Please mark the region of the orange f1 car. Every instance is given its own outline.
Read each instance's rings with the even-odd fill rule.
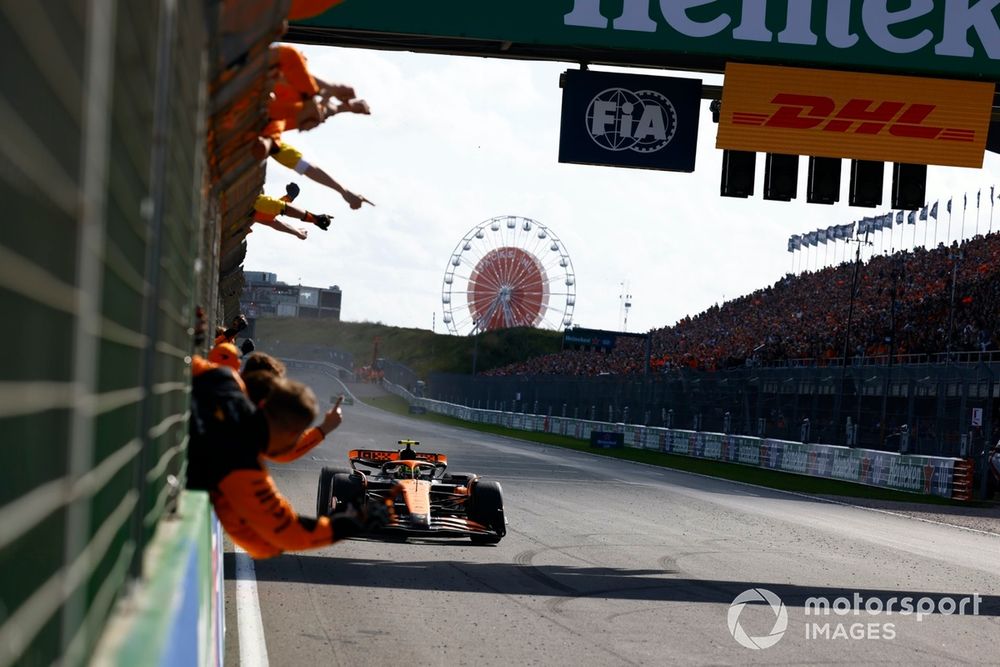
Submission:
[[[393,501],[393,516],[380,533],[405,537],[469,537],[475,544],[496,544],[505,536],[506,528],[501,485],[497,482],[484,480],[475,474],[447,472],[447,458],[444,454],[417,452],[412,448],[419,442],[409,440],[399,440],[400,450],[353,450],[349,452],[350,468],[323,468],[319,479],[317,497],[317,515],[328,516],[340,505],[363,507],[370,501],[382,503]]]

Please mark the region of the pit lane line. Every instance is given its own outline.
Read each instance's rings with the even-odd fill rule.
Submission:
[[[255,569],[252,558],[239,546],[234,545],[237,624],[238,628],[239,662],[241,667],[269,667],[269,663],[257,588]]]

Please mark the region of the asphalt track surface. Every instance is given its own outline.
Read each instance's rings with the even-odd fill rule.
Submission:
[[[398,438],[420,439],[422,449],[446,453],[453,470],[475,472],[503,484],[509,534],[497,546],[473,546],[464,540],[393,543],[350,540],[324,549],[254,563],[267,664],[276,665],[657,665],[680,664],[1000,664],[1000,536],[870,510],[419,421],[359,404],[345,408],[345,422],[332,439],[298,462],[272,468],[279,487],[305,515],[313,512],[319,468],[345,464],[348,447],[392,448]],[[730,606],[740,593],[756,587],[774,592],[786,606],[787,630],[773,647],[758,650],[742,647],[729,631]],[[811,597],[856,599],[875,607],[906,596],[931,598],[936,608],[943,597],[980,596],[978,615],[941,614],[917,615],[884,614],[806,615],[805,601]],[[257,641],[237,618],[235,593],[234,555],[226,553],[226,663],[239,663],[240,641],[252,649]],[[736,620],[749,637],[768,636],[780,613],[763,604],[748,604]],[[307,371],[292,372],[324,399],[341,390],[332,379]]]

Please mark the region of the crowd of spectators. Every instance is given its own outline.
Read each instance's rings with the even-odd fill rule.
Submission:
[[[919,247],[909,251],[876,256],[859,266],[847,354],[852,358],[895,355],[900,362],[917,355],[957,351],[987,351],[996,349],[996,329],[1000,300],[1000,232],[930,249]],[[795,362],[806,364],[839,364],[843,356],[856,263],[852,261],[797,275],[787,275],[773,285],[682,319],[676,325],[651,331],[650,365],[654,373],[681,367],[710,371],[752,364]],[[489,371],[489,375],[566,375],[637,374],[646,371],[645,345],[642,339],[620,337],[611,352],[568,350]]]

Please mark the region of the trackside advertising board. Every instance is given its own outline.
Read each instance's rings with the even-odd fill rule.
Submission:
[[[562,106],[559,162],[691,172],[695,169],[702,81],[695,79],[621,74],[572,70],[565,73]]]
[[[988,80],[1000,80],[1000,0],[435,0],[426,3],[413,0],[347,0],[318,17],[295,24],[303,27],[475,40],[488,40],[541,46],[552,58],[577,62],[580,48],[607,51],[645,51],[670,56],[828,66]]]
[[[994,83],[974,82],[729,63],[727,67],[716,147],[724,149],[978,168],[982,166],[995,88]]]

